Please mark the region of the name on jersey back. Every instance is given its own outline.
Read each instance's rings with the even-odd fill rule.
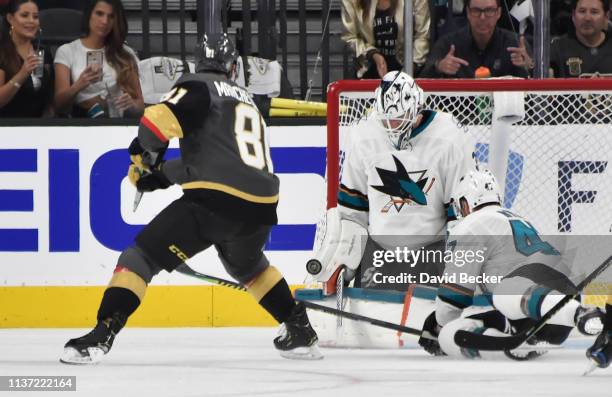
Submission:
[[[219,96],[224,97],[231,97],[237,100],[251,105],[256,106],[248,92],[244,89],[240,87],[233,85],[227,83],[222,81],[214,81],[215,87]]]

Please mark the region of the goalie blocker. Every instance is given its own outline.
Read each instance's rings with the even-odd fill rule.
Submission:
[[[356,222],[348,219],[342,219],[337,207],[326,210],[324,221],[324,227],[318,228],[316,241],[320,241],[313,258],[307,262],[306,269],[313,279],[323,283],[323,293],[327,295],[335,294],[336,282],[341,269],[345,268],[344,278],[348,281],[354,278],[357,269],[361,261],[365,248],[368,235],[368,230]]]

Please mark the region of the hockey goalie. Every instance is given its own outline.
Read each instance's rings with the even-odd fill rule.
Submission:
[[[351,303],[351,310],[365,315],[382,314],[389,309],[389,321],[420,324],[424,319],[424,313],[433,309],[430,305],[423,312],[411,311],[416,316],[413,320],[405,303],[407,289],[418,282],[417,275],[426,274],[433,280],[441,273],[444,263],[440,255],[428,255],[443,250],[446,225],[455,218],[450,203],[453,190],[460,177],[475,167],[474,142],[450,114],[424,108],[424,93],[415,81],[406,73],[395,71],[385,75],[375,93],[374,108],[365,118],[350,130],[346,149],[338,195],[338,206],[327,211],[324,221],[318,226],[315,253],[306,266],[313,279],[321,284],[324,295],[331,296],[350,282],[354,288],[346,291],[338,291],[338,305],[342,306],[347,298]],[[388,338],[381,344],[395,346],[404,342],[393,331],[387,331],[383,339]],[[398,301],[403,306],[404,318],[397,318],[395,313]],[[356,340],[345,344],[359,346],[369,343]],[[354,336],[358,339],[364,330],[356,330]],[[425,295],[431,295],[432,290],[425,290]],[[354,307],[358,300],[363,307]],[[438,285],[434,280],[430,287]]]

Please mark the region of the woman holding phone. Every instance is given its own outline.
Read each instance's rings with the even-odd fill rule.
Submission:
[[[36,37],[40,30],[38,2],[31,0],[10,0],[7,6],[7,12],[4,18],[0,40],[0,118],[8,117],[35,118],[52,113],[53,85],[53,77],[52,60],[49,52],[37,45]]]
[[[58,110],[72,114],[76,117],[93,117],[108,116],[110,106],[129,116],[137,117],[143,112],[144,104],[139,79],[136,53],[124,43],[127,35],[127,23],[123,6],[120,0],[93,0],[84,12],[83,25],[84,37],[63,45],[57,51],[55,58],[56,83],[55,88],[55,103]],[[111,86],[113,95],[108,93]]]

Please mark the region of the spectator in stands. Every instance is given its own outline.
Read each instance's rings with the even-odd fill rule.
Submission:
[[[501,0],[466,0],[466,6],[468,21],[468,26],[452,34],[446,35],[438,40],[430,53],[421,77],[451,77],[462,78],[510,76],[528,77],[530,69],[534,67],[525,38],[507,30],[497,27],[497,23],[501,16]]]
[[[115,117],[117,113],[127,112],[127,116],[139,116],[145,108],[138,75],[137,57],[134,51],[124,44],[127,33],[127,23],[123,6],[120,0],[93,0],[83,15],[83,23],[84,37],[63,45],[57,51],[55,58],[56,83],[55,88],[55,103],[58,110],[69,112],[72,106],[72,114],[76,117],[98,117],[105,114]]]
[[[2,26],[2,34],[0,40],[0,117],[38,117],[52,113],[53,81],[52,59],[49,51],[44,52],[42,71],[40,67],[40,59],[35,52],[40,49],[36,37],[39,31],[38,6],[35,0],[10,0]]]
[[[432,23],[432,37],[434,42],[439,38],[447,34],[452,33],[468,25],[465,7],[466,0],[433,0]],[[496,26],[519,33],[520,26],[519,21],[514,18],[511,14],[513,7],[526,1],[529,2],[532,0],[501,0],[501,16]],[[526,22],[526,37],[533,36],[533,24],[528,18]],[[556,0],[552,0],[551,9],[552,10],[553,5]]]
[[[551,47],[550,61],[554,77],[570,78],[582,76],[586,74],[612,74],[612,41],[609,34],[606,30],[610,11],[610,0],[573,0],[572,5],[572,19],[575,29],[562,37],[553,40]]]
[[[356,54],[357,78],[381,78],[389,71],[399,70],[403,69],[403,24],[404,0],[342,0],[342,20],[347,32],[342,39],[354,48]],[[429,47],[429,40],[430,18],[428,0],[413,0],[414,28],[413,54],[414,69],[416,73],[424,65]]]
[[[571,4],[572,0],[552,0],[550,4],[550,34],[552,38],[564,35],[573,29],[571,18]]]
[[[468,0],[432,0],[433,4],[432,19],[432,30],[431,37],[434,41],[447,34],[460,29],[463,25],[467,25],[467,20],[465,17],[464,3]],[[519,6],[527,2],[532,2],[532,8],[539,6],[534,0],[501,0],[502,13],[497,25],[499,27],[525,35],[529,42],[533,37],[535,28],[533,19],[528,17],[525,21],[525,31],[522,30],[520,22],[512,15],[512,11],[515,6]],[[550,24],[550,35],[553,37],[560,36],[568,32],[571,27],[571,4],[572,0],[549,0]]]

